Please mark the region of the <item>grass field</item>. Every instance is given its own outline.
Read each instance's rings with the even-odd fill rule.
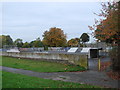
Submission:
[[[7,72],[3,71],[2,74],[3,81],[2,82],[2,87],[5,88],[100,88],[100,87],[89,85],[76,83],[68,82],[58,81],[47,79],[45,79],[34,77],[24,75],[12,73],[11,72]]]
[[[3,66],[9,67],[22,69],[26,70],[30,70],[38,72],[59,72],[74,71],[81,71],[85,70],[85,68],[78,66],[69,65],[63,64],[52,62],[43,61],[37,60],[22,59],[17,58],[7,57],[3,56],[2,59],[2,63],[0,65]]]

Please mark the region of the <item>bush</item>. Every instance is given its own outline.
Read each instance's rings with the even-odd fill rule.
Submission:
[[[112,70],[115,71],[120,71],[120,60],[118,58],[119,54],[118,56],[119,52],[117,45],[116,47],[113,47],[113,48],[110,52],[109,54],[112,62]]]
[[[48,46],[44,46],[44,50],[48,50]]]

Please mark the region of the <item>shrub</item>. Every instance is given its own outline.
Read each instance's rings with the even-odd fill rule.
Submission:
[[[113,48],[110,52],[109,54],[112,62],[112,70],[115,71],[120,71],[120,60],[118,58],[119,54],[118,56],[119,52],[119,51],[117,46],[113,47]]]

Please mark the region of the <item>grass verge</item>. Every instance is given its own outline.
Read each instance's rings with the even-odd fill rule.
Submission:
[[[2,71],[2,88],[101,88],[99,87],[90,85],[75,83],[69,82],[57,81],[48,79],[44,79],[35,77],[28,76],[20,74],[13,73],[9,72]]]
[[[84,71],[85,69],[85,68],[78,66],[63,64],[54,62],[50,62],[37,60],[23,59],[8,57],[2,56],[2,62],[1,66],[3,66],[15,68],[27,70],[30,70],[38,72],[59,72],[74,71]]]

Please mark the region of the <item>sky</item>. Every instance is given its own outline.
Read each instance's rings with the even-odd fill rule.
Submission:
[[[1,27],[0,28],[2,31],[0,34],[6,35],[10,35],[12,38],[14,40],[18,38],[24,39],[23,40],[23,42],[29,42],[34,40],[39,37],[42,39],[43,38],[42,36],[44,32],[44,31],[48,30],[52,27],[54,27],[61,28],[67,36],[67,40],[69,40],[73,38],[78,38],[80,37],[82,33],[91,33],[91,32],[88,27],[88,25],[93,25],[94,23],[94,18],[98,19],[100,18],[93,13],[99,13],[101,8],[100,2],[4,2],[3,1],[2,6],[0,2],[0,12],[3,14],[0,14],[0,22],[0,26],[1,26],[2,24],[2,29]],[[94,40],[90,35],[90,42],[93,42]]]

